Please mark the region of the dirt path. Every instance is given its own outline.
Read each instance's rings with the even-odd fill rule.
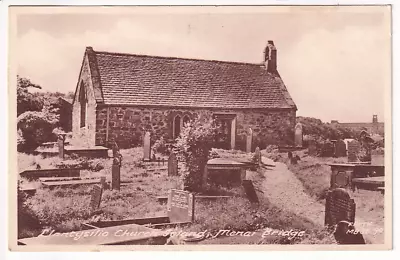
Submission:
[[[294,173],[289,170],[285,164],[273,161],[263,156],[262,159],[263,163],[276,166],[265,170],[265,179],[263,180],[262,187],[264,194],[271,203],[282,209],[288,210],[298,215],[308,219],[318,226],[324,226],[325,210],[325,206],[311,197],[304,191],[304,187],[300,180],[296,177]],[[379,233],[377,234],[364,234],[364,238],[371,243],[376,244],[384,243],[384,233]],[[355,226],[369,225],[366,221],[360,218],[356,214]]]
[[[324,205],[320,204],[307,194],[304,191],[304,186],[293,173],[289,170],[285,164],[281,163],[275,163],[263,156],[263,162],[271,165],[275,164],[275,167],[271,167],[270,170],[265,170],[265,178],[262,185],[263,185],[264,195],[267,196],[270,202],[280,208],[289,210],[298,215],[307,218],[315,224],[322,227],[324,225],[325,209]]]

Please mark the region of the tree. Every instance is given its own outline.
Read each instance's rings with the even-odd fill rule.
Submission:
[[[17,126],[19,135],[17,147],[19,151],[32,151],[36,149],[39,145],[45,142],[51,141],[55,141],[55,134],[54,136],[53,131],[58,121],[57,115],[47,112],[44,108],[44,111],[39,112],[33,111],[28,111],[18,116],[17,121]]]
[[[33,88],[42,89],[39,85],[32,83],[29,79],[25,78],[23,78],[17,75],[17,116],[18,116],[27,111],[41,111],[43,107],[43,103],[42,99],[37,97],[28,91],[29,88]]]
[[[200,191],[204,184],[203,175],[205,167],[207,163],[210,151],[214,142],[217,129],[213,120],[206,121],[197,119],[184,125],[178,138],[176,146],[178,153],[184,160],[186,170],[181,175],[184,185],[184,190],[195,191]]]
[[[297,117],[297,122],[300,122],[303,126],[303,134],[308,136],[318,141],[333,140],[348,138],[357,138],[357,132],[348,128],[340,127],[340,125],[331,124],[327,123],[324,123],[319,119],[308,117]]]

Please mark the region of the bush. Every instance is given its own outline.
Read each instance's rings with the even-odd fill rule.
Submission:
[[[28,230],[35,230],[40,228],[41,227],[40,222],[38,218],[35,214],[29,207],[26,202],[27,198],[26,194],[20,189],[20,186],[18,182],[18,192],[17,196],[18,210],[18,219],[17,223],[18,229],[18,237],[25,237],[28,232]]]
[[[56,136],[53,132],[53,129],[58,120],[52,116],[45,112],[38,112],[28,111],[18,116],[17,123],[17,127],[21,135],[20,136],[17,141],[19,145],[20,151],[27,151],[34,150],[42,143],[50,141],[56,141]]]
[[[167,144],[164,138],[162,136],[160,139],[155,142],[152,148],[153,151],[157,153],[159,153],[165,155],[168,153],[168,149]]]
[[[203,185],[203,177],[204,168],[207,163],[211,149],[213,144],[217,129],[213,120],[205,121],[197,119],[188,123],[182,128],[181,133],[177,140],[176,148],[180,157],[182,157],[186,170],[181,174],[183,181],[185,190],[194,191],[200,191]]]

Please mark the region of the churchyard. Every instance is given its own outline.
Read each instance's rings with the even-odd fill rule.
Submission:
[[[338,241],[326,224],[325,199],[331,184],[331,164],[348,162],[348,157],[320,157],[309,155],[309,151],[302,149],[291,152],[291,157],[295,156],[300,159],[295,163],[289,158],[287,152],[281,152],[275,147],[268,147],[260,152],[263,162],[261,167],[251,167],[246,170],[245,179],[250,182],[251,188],[246,187],[245,181],[223,185],[216,180],[200,192],[194,192],[193,218],[178,224],[168,225],[168,195],[171,189],[182,190],[183,184],[179,173],[184,167],[182,162],[170,163],[171,157],[161,154],[147,155],[142,147],[118,150],[122,160],[115,162],[116,153],[110,149],[108,158],[89,158],[73,155],[62,158],[58,156],[18,154],[19,172],[26,170],[79,168],[79,177],[59,177],[53,186],[48,184],[51,178],[32,179],[20,177],[20,187],[30,187],[35,192],[22,192],[25,203],[19,207],[19,220],[18,238],[22,240],[48,234],[78,232],[100,224],[114,226],[142,222],[163,231],[191,234],[202,234],[201,244],[334,244]],[[384,196],[375,190],[359,190],[347,192],[355,203],[356,226],[365,233],[364,238],[366,243],[383,243]],[[257,150],[255,153],[233,150],[213,149],[210,154],[209,170],[221,171],[227,165],[254,161],[257,156]],[[117,185],[112,170],[119,162],[119,176]],[[372,155],[373,161],[382,162],[384,155]],[[100,198],[94,198],[95,187],[101,187]],[[174,244],[190,243],[172,239],[168,242]],[[98,204],[93,210],[93,200],[98,200]],[[304,211],[303,203],[311,205]],[[156,240],[148,243],[165,243]],[[76,182],[66,185],[60,185],[68,182]]]

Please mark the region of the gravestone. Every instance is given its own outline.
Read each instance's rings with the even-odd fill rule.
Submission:
[[[104,189],[106,188],[106,178],[107,177],[103,176],[101,177],[100,178],[100,184],[103,190]]]
[[[246,144],[246,151],[247,153],[251,153],[252,151],[252,142],[253,132],[251,128],[250,127],[247,133]]]
[[[297,155],[293,156],[290,158],[290,163],[293,164],[297,164],[300,159],[301,158]]]
[[[113,158],[112,173],[112,185],[111,185],[113,190],[120,190],[120,170],[122,163],[122,155],[118,153],[114,159]]]
[[[150,141],[150,132],[146,132],[144,137],[143,144],[144,157],[144,161],[150,161],[151,152]]]
[[[308,155],[312,156],[316,156],[317,154],[317,144],[315,140],[309,140],[308,145]]]
[[[348,157],[348,162],[357,162],[358,160],[358,154],[360,150],[360,144],[357,140],[353,140],[349,142],[348,143],[348,149],[347,153]]]
[[[177,176],[178,174],[178,161],[175,154],[173,153],[171,153],[168,159],[168,176]]]
[[[118,145],[115,141],[112,148],[113,156],[114,158],[117,157],[120,151],[119,152],[119,148]]]
[[[302,125],[301,123],[297,123],[295,127],[295,146],[298,147],[302,147],[303,145],[303,138]]]
[[[358,156],[359,160],[363,162],[371,162],[371,143],[375,142],[371,139],[370,135],[365,131],[363,131],[360,135],[360,148]]]
[[[322,145],[321,152],[320,156],[323,157],[333,157],[334,155],[334,146],[332,142],[326,142]]]
[[[332,170],[331,177],[331,188],[351,188],[352,171],[348,169],[340,169],[336,168]]]
[[[183,190],[171,189],[169,192],[168,197],[167,212],[169,219],[171,223],[182,222],[194,222],[194,195],[191,193]]]
[[[66,134],[58,134],[58,143],[59,157],[63,159],[64,159],[64,149]]]
[[[346,145],[344,141],[340,139],[336,141],[335,146],[335,156],[338,157],[345,157],[347,154],[346,149]]]
[[[259,200],[255,190],[253,184],[251,180],[243,180],[242,182],[242,186],[244,187],[246,194],[250,202],[255,203],[259,203]]]
[[[255,152],[255,156],[254,154],[255,158],[255,163],[258,165],[262,164],[261,163],[261,155],[260,148],[258,147],[256,147]]]
[[[99,185],[94,185],[92,189],[91,195],[90,206],[91,211],[94,212],[100,207],[101,200],[103,188]]]
[[[329,190],[326,198],[325,213],[325,225],[331,226],[335,225],[341,221],[348,221],[354,224],[355,218],[355,203],[353,199],[351,199],[349,194],[344,188],[338,188],[333,190]]]

